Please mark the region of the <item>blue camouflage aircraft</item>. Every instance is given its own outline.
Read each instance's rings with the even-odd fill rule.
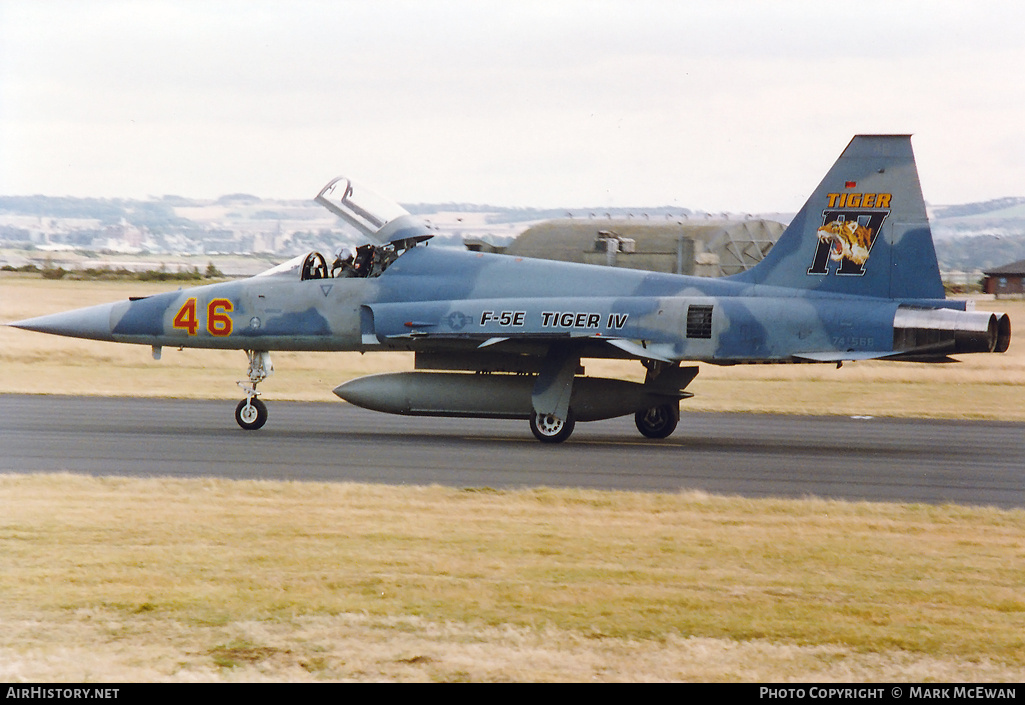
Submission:
[[[347,257],[341,252],[331,264],[318,252],[302,256],[252,278],[197,287],[26,320],[10,325],[44,333],[151,346],[157,359],[162,346],[245,350],[250,365],[235,419],[243,429],[261,429],[268,414],[256,388],[272,370],[270,351],[415,351],[415,371],[366,376],[341,384],[333,392],[354,405],[395,414],[527,419],[536,438],[545,444],[565,441],[579,422],[634,414],[637,427],[646,438],[665,438],[677,428],[681,400],[699,368],[681,361],[728,365],[751,363],[830,363],[874,359],[944,362],[961,353],[1006,351],[1011,337],[1008,315],[966,310],[966,302],[945,299],[909,135],[855,136],[764,260],[746,272],[719,280],[429,247],[430,230],[400,207],[342,176],[326,185],[315,199],[361,231],[369,242]],[[644,383],[584,376],[581,358],[637,359],[647,368]]]

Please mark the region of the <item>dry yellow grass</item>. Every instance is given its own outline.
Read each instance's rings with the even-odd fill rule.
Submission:
[[[1025,679],[1025,512],[961,507],[720,498],[699,494],[643,494],[544,489],[504,491],[332,484],[0,475],[0,681],[306,680],[723,681],[1011,681]]]
[[[829,365],[787,365],[720,367],[705,364],[690,389],[696,396],[684,403],[684,410],[868,415],[1025,420],[1025,345],[1013,340],[1010,351],[1001,355],[964,355],[960,364],[940,365],[882,362],[847,363],[839,370]],[[148,348],[60,338],[0,326],[0,392],[182,397],[187,398],[239,398],[235,381],[244,377],[246,361],[241,351],[165,350],[162,361],[153,361]],[[268,399],[311,401],[337,401],[330,390],[347,379],[376,372],[412,369],[412,355],[401,353],[275,353],[275,374],[262,385]],[[9,275],[0,277],[0,323],[172,289],[167,283],[53,282]],[[587,374],[637,380],[643,377],[643,368],[636,362],[587,360]],[[1025,324],[1025,301],[980,301],[978,308],[1010,312],[1013,326]]]

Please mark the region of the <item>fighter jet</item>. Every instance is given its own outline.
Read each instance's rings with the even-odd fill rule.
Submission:
[[[430,247],[432,232],[404,209],[343,176],[330,181],[314,199],[363,233],[368,243],[331,259],[313,251],[252,278],[191,288],[16,322],[15,327],[59,335],[151,346],[157,358],[162,346],[244,350],[250,364],[235,418],[242,429],[261,429],[268,414],[256,388],[272,370],[271,351],[414,351],[415,371],[366,376],[340,384],[333,392],[354,405],[394,414],[525,419],[541,443],[560,443],[569,437],[577,423],[633,414],[641,435],[664,439],[678,427],[681,402],[699,369],[695,364],[802,363],[836,364],[873,359],[943,362],[958,354],[1007,351],[1011,333],[1007,314],[969,311],[966,302],[945,299],[909,135],[855,136],[764,260],[748,272],[712,279]],[[635,358],[647,369],[643,383],[586,376],[580,360],[589,358]]]

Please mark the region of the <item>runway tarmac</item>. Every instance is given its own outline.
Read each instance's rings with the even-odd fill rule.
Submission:
[[[526,422],[389,416],[339,403],[292,403],[267,400],[271,416],[264,430],[242,432],[233,419],[235,402],[154,399],[0,395],[0,472],[67,471],[101,475],[203,477],[369,482],[503,488],[544,486],[647,491],[699,490],[752,497],[815,497],[894,502],[952,503],[1025,508],[1025,423],[692,413],[684,413],[677,433],[663,441],[647,441],[634,429],[632,417],[580,424],[569,441],[554,447],[535,442]]]

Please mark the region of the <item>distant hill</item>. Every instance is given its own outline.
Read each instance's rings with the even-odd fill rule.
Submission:
[[[253,195],[241,193],[220,196],[214,203],[217,205],[226,205],[243,204],[248,205],[261,203],[263,199]]]
[[[244,193],[232,193],[216,199],[194,199],[173,195],[144,200],[33,196],[0,196],[0,246],[30,247],[61,245],[87,251],[122,247],[154,253],[259,252],[288,255],[316,249],[330,251],[359,237],[355,232],[311,200],[267,199]],[[928,207],[941,270],[976,271],[1025,259],[1025,197],[1007,197],[980,202]],[[516,208],[479,204],[447,202],[402,204],[409,211],[426,219],[437,232],[437,244],[460,247],[465,236],[507,242],[535,222],[559,219],[622,218],[639,222],[672,220],[690,221],[727,216],[671,206],[603,208]],[[794,214],[774,213],[751,215],[788,223]],[[732,214],[732,219],[745,219],[745,214]]]
[[[125,201],[110,199],[59,197],[34,195],[30,196],[0,196],[0,214],[22,215],[49,218],[89,218],[111,223],[119,221],[125,214]]]
[[[984,271],[1013,262],[1025,260],[1025,236],[965,235],[935,240],[935,247],[941,271]]]
[[[464,213],[488,213],[487,221],[493,223],[516,223],[568,218],[582,218],[595,217],[664,219],[669,217],[684,218],[703,216],[685,208],[666,206],[651,207],[613,208],[555,208],[543,209],[524,207],[507,207],[461,203],[419,203],[415,204],[401,204],[410,214],[426,216],[441,212]]]
[[[1020,218],[1025,219],[1025,197],[1006,197],[983,202],[971,203],[958,205],[938,206],[933,209],[933,217],[940,219],[950,219],[984,215],[989,216]]]

